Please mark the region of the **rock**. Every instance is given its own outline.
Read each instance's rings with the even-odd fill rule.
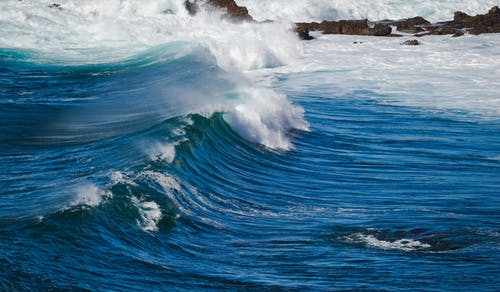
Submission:
[[[336,34],[359,35],[384,36],[390,35],[392,31],[391,27],[380,23],[375,25],[372,29],[369,27],[367,18],[362,20],[341,20],[337,22],[335,21],[324,21],[320,23],[315,22],[307,23],[296,23],[296,31],[301,38],[308,35],[310,31],[320,31],[326,34]]]
[[[391,34],[392,33],[392,29],[390,26],[378,23],[378,24],[375,25],[371,31],[372,34],[370,35],[379,36],[387,36]]]
[[[310,31],[320,31],[326,34],[339,34],[394,37],[401,37],[401,34],[392,34],[392,30],[391,26],[396,26],[398,31],[407,33],[411,33],[418,37],[429,35],[452,35],[455,37],[461,36],[468,32],[472,34],[491,33],[500,33],[500,7],[494,6],[487,14],[472,16],[460,11],[455,12],[453,20],[432,24],[425,19],[419,16],[411,18],[399,20],[386,20],[369,23],[367,19],[357,20],[350,20],[328,21],[304,23],[296,23],[295,30],[301,40],[310,40],[314,38],[310,35]],[[243,6],[239,6],[234,0],[185,0],[184,4],[186,9],[190,15],[195,15],[201,7],[206,7],[210,9],[224,9],[223,17],[235,22],[246,21],[255,21],[249,13],[247,8]],[[61,5],[55,3],[48,6],[51,8],[62,10]]]
[[[310,40],[315,39],[310,35],[310,31],[308,29],[302,28],[297,27],[296,30],[300,39],[303,40]]]
[[[369,32],[368,22],[367,18],[362,20],[340,20],[338,23],[340,30],[340,34],[357,35],[367,35],[371,34]]]
[[[197,1],[187,0],[184,3],[184,5],[189,14],[192,16],[196,14],[198,12],[199,8]]]
[[[412,40],[408,40],[400,44],[402,45],[411,46],[415,46],[420,45],[420,42],[418,40],[414,39]]]
[[[57,9],[59,10],[62,10],[62,8],[61,4],[54,3],[47,6],[50,8]]]
[[[464,21],[468,19],[470,19],[471,16],[463,12],[459,11],[458,11],[454,13],[454,17],[453,21],[455,22],[459,22]]]
[[[246,7],[237,5],[234,0],[210,0],[208,3],[213,6],[227,9],[227,13],[231,19],[236,20],[253,21],[253,18],[249,15],[248,10]]]
[[[424,31],[424,27],[422,26],[431,24],[431,23],[422,17],[418,16],[413,18],[409,18],[404,20],[397,21],[393,23],[392,24],[397,26],[397,30],[401,32],[412,33],[416,33]]]
[[[454,20],[442,23],[441,22],[443,34],[455,34],[459,35],[461,32],[463,35],[463,31],[458,32],[458,30],[463,30],[472,34],[491,33],[500,33],[500,8],[497,6],[493,6],[487,14],[472,16],[465,13],[458,11],[454,13]],[[448,29],[447,32],[443,30]],[[451,30],[454,28],[456,30]]]
[[[198,0],[186,0],[184,3],[185,8],[186,8],[190,15],[195,15],[198,11],[201,6],[208,6],[214,8],[220,8],[225,10],[224,17],[229,19],[233,21],[253,21],[253,18],[249,15],[247,7],[242,6],[238,6],[234,0],[209,0],[205,2]]]

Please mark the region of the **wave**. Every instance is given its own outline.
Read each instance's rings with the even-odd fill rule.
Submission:
[[[59,1],[61,9],[50,8],[51,1],[40,1],[36,3],[8,0],[2,2],[0,16],[0,47],[11,48],[33,49],[43,54],[40,58],[59,59],[67,63],[100,63],[117,61],[154,47],[176,41],[184,41],[198,44],[208,49],[216,59],[219,66],[226,70],[244,70],[282,65],[293,59],[300,49],[291,30],[290,23],[273,23],[259,24],[251,23],[237,24],[222,20],[216,11],[201,11],[197,17],[190,17],[185,9],[183,0],[142,1],[132,0],[115,0],[103,2],[94,0],[76,1],[67,0]]]

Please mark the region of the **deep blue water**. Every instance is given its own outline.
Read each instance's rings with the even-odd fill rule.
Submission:
[[[500,255],[500,121],[450,113],[378,103],[374,92],[358,91],[342,96],[331,95],[334,90],[309,89],[294,92],[288,84],[302,82],[306,85],[308,76],[282,75],[275,83],[275,91],[286,93],[293,102],[303,107],[311,132],[293,131],[288,134],[295,148],[289,151],[273,150],[244,139],[224,120],[224,112],[211,115],[196,112],[201,104],[218,100],[218,95],[234,86],[203,52],[173,58],[169,48],[161,48],[128,60],[102,65],[70,65],[35,62],[29,52],[0,51],[0,290],[13,291],[66,290],[110,291],[235,290],[425,290],[430,291],[497,290]],[[175,159],[152,159],[147,149],[158,143],[175,145]],[[95,204],[77,200],[79,195],[97,193],[101,201]],[[151,225],[150,211],[154,209],[153,201],[162,215]]]

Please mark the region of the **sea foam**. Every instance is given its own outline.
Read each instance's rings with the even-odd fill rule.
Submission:
[[[357,243],[361,243],[369,247],[374,248],[388,250],[415,251],[425,249],[432,247],[429,244],[420,242],[421,241],[410,239],[405,238],[392,241],[388,240],[383,240],[379,239],[374,236],[360,233],[355,233],[344,238],[345,241],[350,242]]]

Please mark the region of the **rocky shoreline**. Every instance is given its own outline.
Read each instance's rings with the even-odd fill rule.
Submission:
[[[340,34],[370,36],[401,37],[405,34],[409,34],[418,37],[429,35],[452,35],[458,37],[467,34],[479,35],[485,33],[500,33],[500,7],[494,6],[485,14],[480,14],[472,16],[460,11],[455,12],[452,20],[442,22],[432,23],[422,17],[418,16],[411,18],[396,20],[391,20],[369,21],[368,19],[331,21],[325,20],[321,22],[303,22],[295,23],[295,31],[300,39],[305,40],[312,40],[311,32],[319,31],[325,34]],[[185,0],[184,5],[189,14],[195,16],[201,8],[208,9],[218,9],[223,11],[222,17],[234,22],[256,22],[249,13],[247,8],[243,6],[239,6],[234,0]],[[60,10],[64,9],[60,4],[54,3],[47,7]]]
[[[320,31],[325,34],[338,34],[361,35],[397,37],[404,36],[400,33],[411,34],[416,37],[428,35],[446,35],[461,36],[467,33],[475,35],[486,33],[500,33],[500,10],[498,5],[490,9],[488,13],[480,15],[472,16],[460,11],[455,12],[453,20],[442,22],[432,23],[419,16],[411,18],[399,20],[386,20],[370,22],[366,19],[362,20],[351,20],[329,21],[305,23],[297,23],[296,30],[300,38],[305,40],[312,39],[310,35],[310,31]],[[396,33],[392,32],[395,27]]]
[[[453,20],[446,21],[442,22],[432,23],[419,16],[407,19],[395,20],[367,21],[367,19],[357,20],[347,20],[331,21],[325,20],[321,22],[297,23],[295,30],[300,39],[307,40],[313,39],[310,33],[314,31],[319,31],[325,34],[338,34],[393,37],[400,37],[404,34],[410,34],[416,37],[420,37],[428,35],[452,35],[456,37],[464,35],[465,33],[476,35],[484,33],[500,33],[500,9],[497,5],[490,9],[488,13],[472,16],[460,11],[455,12]],[[195,15],[202,6],[224,10],[223,17],[235,21],[255,21],[248,11],[246,7],[237,5],[233,0],[209,0],[205,1],[195,0],[185,0],[185,6],[191,15]]]

